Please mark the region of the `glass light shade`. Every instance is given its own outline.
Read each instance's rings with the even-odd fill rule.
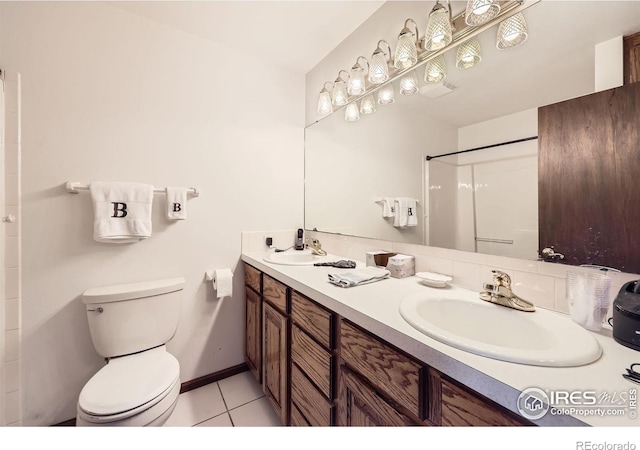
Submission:
[[[333,112],[331,97],[329,93],[325,88],[319,93],[317,112],[323,115],[328,114]]]
[[[453,32],[448,10],[444,7],[436,8],[435,6],[429,17],[429,21],[425,35],[425,49],[431,51],[443,48],[452,42]]]
[[[369,94],[363,98],[361,104],[360,109],[360,113],[363,114],[371,114],[375,112],[376,110],[376,105],[375,100],[373,94]]]
[[[468,0],[465,15],[465,24],[472,26],[479,26],[484,24],[497,16],[500,11],[500,6],[496,0]]]
[[[348,84],[347,91],[349,95],[362,95],[365,91],[365,79],[364,70],[361,66],[357,65],[352,68]]]
[[[339,79],[334,84],[332,95],[332,101],[333,105],[340,106],[345,105],[348,101],[348,96],[346,88],[346,85],[344,81]]]
[[[438,83],[442,81],[446,76],[446,63],[443,55],[439,55],[439,56],[427,62],[425,69],[424,81],[429,84]]]
[[[360,118],[358,107],[356,103],[352,101],[345,109],[345,120],[349,122],[353,122],[359,120]]]
[[[394,59],[394,67],[400,70],[411,67],[417,63],[417,52],[416,39],[413,33],[406,27],[399,36]]]
[[[393,85],[394,84],[390,83],[380,88],[378,92],[378,96],[377,100],[379,105],[387,105],[393,103],[395,100],[395,95]]]
[[[479,42],[475,37],[466,41],[459,46],[457,51],[456,62],[456,66],[460,69],[467,69],[473,67],[481,61],[481,50]]]
[[[412,71],[407,74],[401,78],[400,83],[400,95],[411,95],[419,91],[418,80],[414,69]]]
[[[514,47],[523,43],[528,38],[526,21],[522,13],[518,13],[501,22],[498,29],[496,45],[498,49],[504,49]]]
[[[387,57],[383,51],[378,48],[373,54],[371,60],[368,79],[370,83],[375,84],[379,84],[387,81],[389,77],[389,73],[387,61]]]

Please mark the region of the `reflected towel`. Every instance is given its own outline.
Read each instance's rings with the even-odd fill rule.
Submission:
[[[403,228],[417,226],[418,222],[417,213],[417,200],[415,199],[403,197],[399,197],[394,200],[395,210],[394,227]]]
[[[388,270],[369,266],[364,268],[355,270],[351,272],[347,272],[338,274],[328,274],[329,281],[333,284],[345,288],[361,285],[381,280],[389,277],[390,273]]]

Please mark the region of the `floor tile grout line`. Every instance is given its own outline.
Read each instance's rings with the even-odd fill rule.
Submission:
[[[235,426],[233,422],[233,420],[229,412],[229,407],[228,409],[227,403],[224,397],[220,383],[216,383],[218,384],[218,388],[225,407],[226,413],[231,423],[232,428],[233,427]]]

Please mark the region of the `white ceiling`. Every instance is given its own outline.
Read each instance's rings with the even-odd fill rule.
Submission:
[[[260,58],[267,58],[293,70],[305,74],[309,71],[385,2],[381,1],[272,1],[265,0],[251,1],[236,1],[113,1],[105,2],[109,5],[207,39],[218,42]]]

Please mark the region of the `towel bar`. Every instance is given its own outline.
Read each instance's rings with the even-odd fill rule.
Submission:
[[[89,185],[78,183],[80,182],[67,182],[66,187],[67,191],[72,194],[77,194],[81,191],[89,190]],[[188,194],[193,197],[199,197],[200,193],[199,189],[193,187],[188,189]],[[166,193],[165,189],[154,189],[154,193]]]

